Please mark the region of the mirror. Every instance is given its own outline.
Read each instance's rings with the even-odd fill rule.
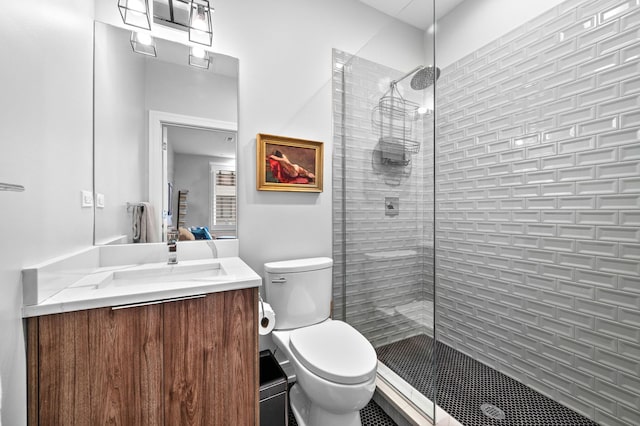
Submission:
[[[180,239],[236,238],[236,156],[238,59],[212,52],[209,69],[196,68],[189,65],[189,47],[176,42],[155,38],[157,57],[147,56],[134,52],[130,41],[131,31],[96,21],[94,43],[94,138],[95,244],[141,243],[166,241],[167,232],[180,229]]]

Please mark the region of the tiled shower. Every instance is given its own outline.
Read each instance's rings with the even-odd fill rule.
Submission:
[[[602,425],[640,425],[640,1],[568,0],[446,67],[435,86],[436,240],[435,330],[437,340],[517,380]],[[432,240],[433,188],[432,115],[420,118],[422,150],[412,158],[411,172],[398,186],[385,181],[372,159],[377,137],[371,126],[371,111],[380,95],[381,81],[403,74],[358,57],[335,51],[334,60],[348,65],[334,72],[334,240],[336,313],[346,312],[346,320],[364,333],[375,346],[430,332],[433,292]],[[384,217],[384,198],[399,197],[401,216]]]

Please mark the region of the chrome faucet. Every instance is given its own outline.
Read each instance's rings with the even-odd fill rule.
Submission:
[[[178,263],[177,256],[177,242],[176,237],[174,233],[170,233],[167,235],[168,255],[168,259],[167,263],[170,265],[176,264]]]

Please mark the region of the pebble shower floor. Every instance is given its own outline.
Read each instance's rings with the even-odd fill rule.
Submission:
[[[598,426],[594,422],[507,376],[438,341],[436,345],[437,404],[443,409],[465,426]],[[390,368],[429,399],[433,399],[433,376],[432,359],[434,350],[433,339],[425,335],[419,335],[376,348],[379,360]],[[491,404],[504,412],[504,419],[500,420],[492,418],[481,410],[482,404]],[[500,410],[488,409],[489,414]]]

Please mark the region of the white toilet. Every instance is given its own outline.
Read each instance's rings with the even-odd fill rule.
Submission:
[[[276,315],[276,324],[272,336],[279,350],[283,352],[292,364],[298,381],[290,390],[290,404],[299,426],[362,426],[359,411],[369,402],[375,390],[377,358],[374,348],[358,331],[344,322],[330,319],[332,292],[332,258],[311,258],[269,263],[264,264],[266,278],[266,296]]]

